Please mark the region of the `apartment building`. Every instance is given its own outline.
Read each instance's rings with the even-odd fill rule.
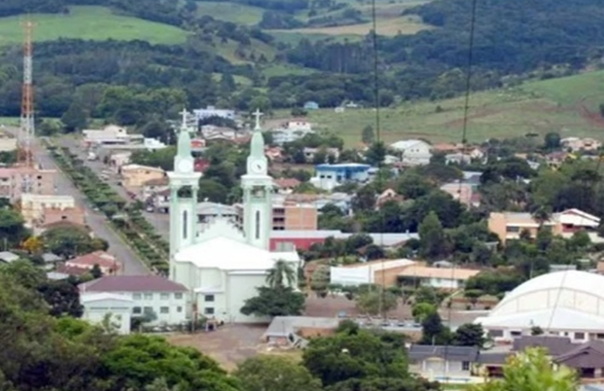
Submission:
[[[21,198],[22,194],[25,194],[29,185],[30,189],[29,193],[40,195],[50,195],[55,194],[55,182],[56,170],[45,170],[27,167],[6,167],[0,169],[0,198],[8,199],[11,203],[16,201]]]
[[[592,232],[596,230],[600,223],[600,218],[576,209],[570,209],[559,213],[555,213],[551,215],[549,220],[542,222],[537,221],[530,213],[519,213],[511,212],[491,213],[489,217],[488,224],[489,230],[498,236],[503,245],[508,240],[520,239],[520,235],[523,231],[527,232],[531,237],[536,237],[538,231],[540,226],[551,230],[554,235],[560,235],[564,237],[570,237],[576,232],[583,230],[588,232]]]
[[[26,226],[32,228],[63,221],[81,225],[85,225],[85,214],[82,208],[77,207],[74,197],[67,195],[50,195],[28,194],[23,194],[18,205]]]
[[[272,212],[272,231],[314,231],[318,229],[318,211],[316,205],[312,203],[295,202],[277,199],[273,201]],[[239,204],[234,205],[236,216],[236,221],[238,225],[242,225],[243,221],[243,206]]]

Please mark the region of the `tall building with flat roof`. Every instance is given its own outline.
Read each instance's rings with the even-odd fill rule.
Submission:
[[[0,168],[0,198],[8,199],[11,203],[17,201],[26,192],[28,181],[31,185],[31,194],[42,195],[50,195],[55,194],[55,182],[56,170],[43,170],[35,168],[23,167],[7,167],[5,168]]]

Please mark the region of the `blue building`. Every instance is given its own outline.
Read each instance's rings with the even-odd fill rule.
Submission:
[[[304,109],[309,110],[317,110],[320,108],[318,103],[314,101],[309,101],[304,104]]]
[[[367,164],[353,163],[343,163],[341,164],[320,164],[316,166],[316,172],[315,177],[311,178],[311,183],[318,188],[329,191],[342,184],[350,181],[362,183],[368,182],[370,180],[372,167]]]

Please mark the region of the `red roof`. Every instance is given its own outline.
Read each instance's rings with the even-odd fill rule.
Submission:
[[[275,179],[274,182],[277,185],[282,188],[293,188],[298,187],[301,183],[302,182],[297,179],[293,178],[283,178],[279,179]]]
[[[106,276],[80,285],[80,290],[88,292],[187,292],[187,287],[163,277],[157,276],[131,276],[121,275],[119,276]]]
[[[115,257],[103,251],[97,251],[87,254],[69,260],[65,263],[70,266],[83,267],[90,268],[97,264],[100,268],[119,269],[119,264]]]
[[[73,266],[69,266],[62,264],[58,264],[55,270],[55,271],[61,273],[67,274],[71,276],[82,276],[90,272],[90,270],[86,268],[75,267]]]

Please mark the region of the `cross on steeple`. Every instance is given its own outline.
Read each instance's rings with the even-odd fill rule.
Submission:
[[[256,110],[253,114],[255,118],[255,129],[253,130],[260,130],[260,117],[264,114],[258,109],[256,109]]]
[[[185,107],[180,113],[182,116],[182,122],[181,126],[183,129],[187,127],[187,117],[188,113]]]

